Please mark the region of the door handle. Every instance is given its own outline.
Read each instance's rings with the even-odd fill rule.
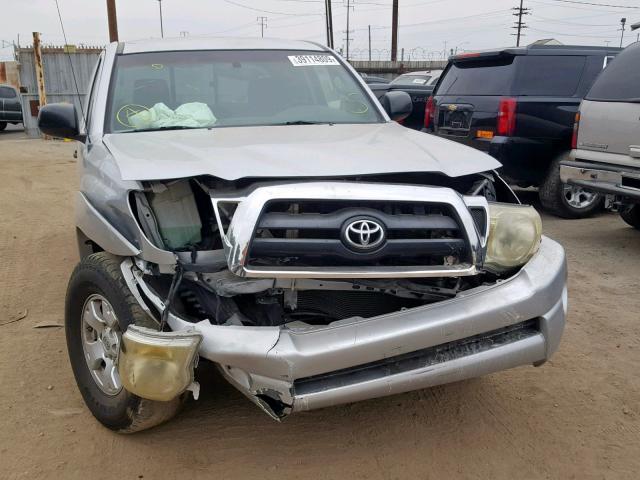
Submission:
[[[640,145],[630,145],[629,150],[631,158],[632,157],[636,158],[640,158]]]

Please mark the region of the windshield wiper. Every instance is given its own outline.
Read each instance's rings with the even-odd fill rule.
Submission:
[[[301,120],[298,120],[294,121],[288,121],[282,124],[276,124],[279,125],[317,125],[326,124],[333,125],[333,123],[331,122],[311,121]]]
[[[193,129],[197,129],[208,128],[210,127],[195,127],[179,125],[172,126],[166,126],[147,128],[128,130],[123,133],[151,132],[156,131],[170,130]]]

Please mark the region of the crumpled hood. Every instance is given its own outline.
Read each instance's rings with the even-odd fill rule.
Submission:
[[[225,127],[206,129],[107,134],[102,139],[114,157],[124,180],[155,180],[205,175],[211,175],[228,181],[246,177],[328,177],[407,172],[440,172],[452,177],[487,171],[500,167],[500,163],[488,155],[466,146],[403,127],[394,122],[378,124],[269,126],[246,127]]]

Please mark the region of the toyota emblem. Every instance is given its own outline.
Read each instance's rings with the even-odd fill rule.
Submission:
[[[367,218],[358,218],[346,224],[343,230],[343,242],[351,249],[359,251],[370,251],[375,249],[381,245],[384,241],[386,236],[385,231],[381,223],[373,219]]]

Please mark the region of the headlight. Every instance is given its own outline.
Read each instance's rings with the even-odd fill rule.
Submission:
[[[489,203],[490,215],[490,227],[485,260],[485,268],[496,271],[504,271],[525,264],[537,251],[540,245],[542,230],[542,224],[540,216],[533,207],[498,203]]]

